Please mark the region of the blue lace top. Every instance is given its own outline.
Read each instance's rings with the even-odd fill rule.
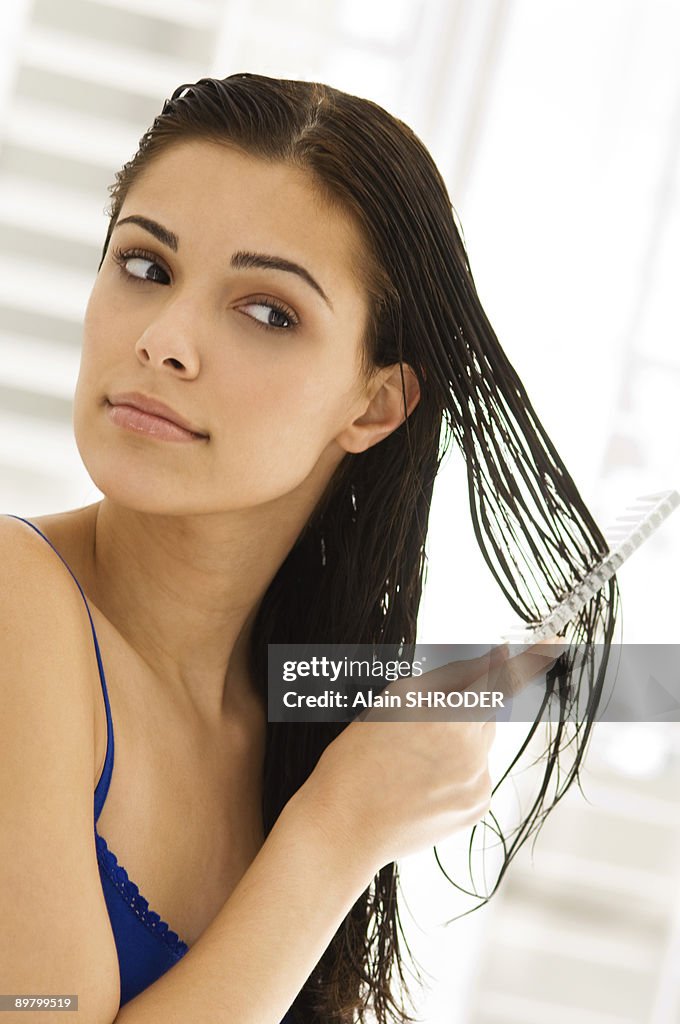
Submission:
[[[87,600],[81,586],[65,561],[48,539],[35,525],[19,516],[11,516],[26,523],[50,545],[72,575],[84,599],[91,625],[102,689],[107,721],[107,745],[104,766],[94,794],[94,831],[100,878],[118,955],[122,1006],[158,979],[185,955],[189,947],[149,905],[105,841],[98,833],[96,826],[107,796],[113,769],[114,757],[114,736],[112,718],[105,677],[97,636]],[[289,1010],[281,1024],[291,1024],[291,1015]]]

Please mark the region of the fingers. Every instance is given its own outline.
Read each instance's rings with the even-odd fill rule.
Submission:
[[[508,645],[494,649],[478,659],[471,660],[468,664],[472,673],[477,677],[463,687],[456,685],[449,686],[449,691],[462,689],[466,692],[477,696],[493,694],[492,706],[486,706],[480,698],[478,703],[471,702],[470,707],[457,709],[455,715],[449,714],[449,719],[475,721],[487,724],[497,716],[496,707],[510,701],[520,693],[537,677],[545,673],[556,661],[566,648],[566,641],[555,636],[531,646],[514,656],[510,656]]]
[[[567,646],[566,641],[556,636],[529,646],[513,657],[507,644],[494,648],[477,658],[447,663],[425,674],[418,683],[412,676],[389,686],[390,693],[403,695],[408,691],[419,691],[424,694],[435,692],[450,694],[463,692],[472,696],[462,704],[448,704],[439,707],[411,706],[407,719],[413,721],[472,721],[484,726],[496,720],[497,708],[523,691],[534,679],[547,671],[555,662]],[[403,711],[390,707],[364,711],[355,717],[359,720],[404,720]]]
[[[566,642],[556,635],[529,647],[517,654],[510,656],[499,665],[492,668],[489,674],[489,682],[497,681],[507,697],[513,697],[524,690],[533,679],[545,672],[554,664],[566,647]]]
[[[479,680],[476,685],[477,690],[491,690],[501,693],[503,701],[511,700],[528,687],[531,682],[551,668],[566,648],[567,642],[555,636],[531,646],[518,654],[504,658],[501,662],[492,666],[486,679]]]
[[[480,679],[485,678],[490,671],[502,664],[509,658],[509,645],[505,643],[493,648],[476,658],[448,663],[442,667],[444,671],[455,666],[457,674],[457,682],[456,689],[468,689],[475,685]],[[428,674],[434,676],[440,669]]]

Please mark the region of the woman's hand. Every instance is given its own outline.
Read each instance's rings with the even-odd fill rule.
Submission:
[[[475,708],[474,720],[433,720],[432,712],[412,712],[409,721],[389,720],[389,712],[381,708],[377,714],[370,711],[351,723],[328,745],[299,793],[306,802],[306,813],[311,813],[332,842],[346,844],[350,855],[365,857],[376,871],[385,864],[434,844],[480,820],[489,809],[492,785],[488,769],[488,753],[495,736],[494,710]],[[506,644],[478,658],[451,662],[416,679],[410,677],[389,685],[390,695],[417,690],[459,691],[463,690],[502,691],[505,696],[513,696],[550,667],[561,653],[563,641],[555,636],[510,658]]]

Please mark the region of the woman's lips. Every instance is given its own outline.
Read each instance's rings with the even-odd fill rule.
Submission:
[[[193,433],[161,417],[140,410],[133,406],[122,404],[113,405],[107,401],[107,414],[109,418],[115,425],[149,436],[162,440],[185,442],[206,440],[204,436]]]

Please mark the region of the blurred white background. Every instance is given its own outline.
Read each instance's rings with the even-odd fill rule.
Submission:
[[[669,0],[276,0],[13,0],[0,11],[0,510],[28,517],[85,505],[100,497],[80,462],[71,429],[71,400],[78,369],[82,316],[104,241],[106,187],[177,84],[247,70],[278,77],[315,79],[376,101],[415,128],[444,174],[463,231],[475,281],[489,318],[588,505],[603,527],[637,495],[680,487],[679,350],[676,278],[680,262],[680,4]],[[426,1024],[668,1024],[680,1021],[680,740],[676,724],[597,725],[583,778],[587,800],[573,789],[547,821],[532,857],[527,843],[489,905],[445,929],[441,923],[475,904],[458,899],[428,851],[403,862],[404,917],[413,951],[433,977],[416,1010]],[[437,481],[428,548],[429,566],[417,637],[421,643],[492,641],[515,620],[481,557],[470,525],[463,462],[454,451]],[[619,573],[623,610],[621,639],[627,642],[677,642],[677,604],[671,584],[680,564],[680,513],[661,528]],[[527,727],[499,724],[493,757],[498,777],[522,741]],[[466,886],[466,834],[438,849],[453,880]],[[516,786],[530,796],[537,776],[526,770]],[[495,812],[517,816],[508,795]]]

